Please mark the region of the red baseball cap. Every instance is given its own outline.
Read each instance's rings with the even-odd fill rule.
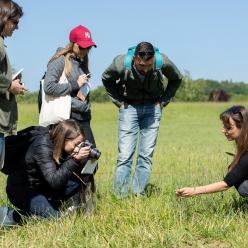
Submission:
[[[92,40],[90,30],[85,27],[81,25],[79,25],[70,31],[70,37],[69,35],[70,42],[73,42],[78,44],[79,46],[83,48],[87,48],[92,46],[97,47],[95,43]]]

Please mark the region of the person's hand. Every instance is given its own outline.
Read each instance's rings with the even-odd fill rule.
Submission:
[[[77,82],[79,87],[81,88],[84,84],[88,82],[88,78],[89,79],[87,74],[83,74],[79,76]]]
[[[77,94],[77,96],[81,101],[85,101],[86,99],[86,98],[80,90],[79,90]]]
[[[23,95],[27,90],[27,89],[22,83],[21,85],[20,79],[16,79],[14,80],[13,80],[9,89],[9,92],[13,94],[14,95],[22,94]]]
[[[184,187],[186,188],[177,189],[176,192],[177,197],[190,197],[194,195],[195,195],[196,191],[196,188],[194,187]]]
[[[75,160],[79,161],[88,157],[90,153],[90,148],[89,146],[80,148],[81,147],[76,146],[74,149],[73,154],[72,152],[72,156]]]

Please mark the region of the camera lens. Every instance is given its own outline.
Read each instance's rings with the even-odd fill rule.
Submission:
[[[89,154],[90,158],[96,159],[99,159],[101,154],[101,152],[95,148],[92,148],[90,151],[90,156]]]

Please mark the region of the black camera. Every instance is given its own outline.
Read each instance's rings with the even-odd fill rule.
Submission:
[[[90,147],[90,151],[89,158],[96,159],[98,160],[100,158],[101,154],[101,153],[98,149],[93,147],[93,143],[92,145],[88,140],[86,140],[80,144],[79,147],[80,148],[84,147],[88,147],[88,146]]]

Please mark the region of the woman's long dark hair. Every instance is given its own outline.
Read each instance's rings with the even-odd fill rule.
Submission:
[[[21,17],[23,16],[23,12],[21,7],[18,4],[11,0],[0,0],[0,34],[1,36],[5,35],[3,34],[5,26],[8,20],[14,18],[18,16]]]
[[[55,161],[59,164],[60,163],[59,161],[61,157],[64,147],[66,141],[74,139],[81,135],[84,137],[84,134],[81,132],[79,127],[75,120],[69,119],[68,120],[62,121],[53,128],[52,129],[50,132],[50,137],[54,145],[53,157]]]
[[[236,127],[240,129],[240,133],[239,137],[235,140],[236,142],[236,153],[233,160],[229,166],[229,170],[232,170],[238,163],[242,155],[247,151],[248,151],[248,111],[244,106],[238,105],[237,106],[233,106],[222,113],[220,114],[220,118],[225,126],[230,126],[230,118],[232,118],[235,123]]]

